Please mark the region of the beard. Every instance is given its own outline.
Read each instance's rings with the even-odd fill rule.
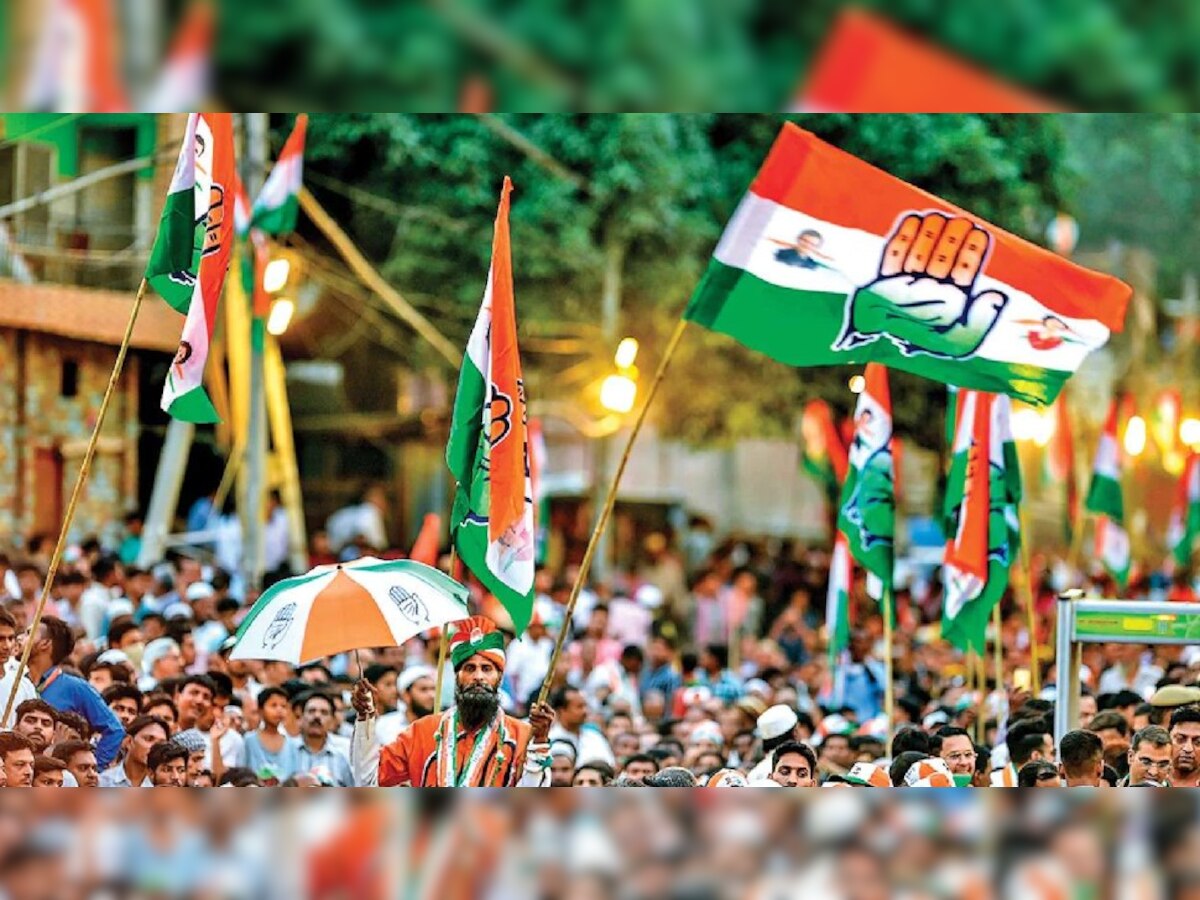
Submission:
[[[499,710],[499,698],[498,689],[485,685],[473,685],[465,688],[456,686],[455,697],[460,719],[468,729],[473,730],[489,722]]]
[[[425,717],[434,713],[434,707],[425,705],[414,699],[409,702],[408,706],[414,719]],[[459,695],[456,690],[456,697]]]

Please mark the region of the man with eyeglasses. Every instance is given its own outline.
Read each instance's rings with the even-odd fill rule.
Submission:
[[[19,648],[18,628],[15,618],[6,610],[0,608],[0,672],[5,672],[9,659],[15,655]],[[3,729],[12,729],[15,723],[17,709],[24,701],[38,699],[38,694],[27,674],[23,674],[9,717],[2,724]],[[5,704],[13,689],[15,671],[5,673],[0,680],[0,704]]]
[[[938,756],[947,763],[952,775],[973,777],[975,773],[977,755],[969,733],[961,728],[947,726],[939,730],[937,737],[941,741]]]
[[[1129,766],[1129,774],[1117,786],[1168,786],[1171,774],[1172,758],[1172,737],[1167,731],[1159,726],[1148,726],[1135,733],[1128,752]]]
[[[1200,787],[1200,706],[1186,706],[1178,709],[1171,715],[1169,731],[1172,758],[1170,777],[1172,787]]]

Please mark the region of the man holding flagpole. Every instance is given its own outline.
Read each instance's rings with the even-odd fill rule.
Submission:
[[[489,619],[477,615],[461,624],[450,642],[450,655],[455,675],[455,705],[444,712],[422,717],[379,754],[378,786],[455,787],[548,787],[550,783],[550,752],[549,733],[555,715],[546,704],[535,704],[526,723],[502,713],[498,694],[506,660],[503,636]],[[353,704],[361,722],[374,718],[376,712],[369,687],[361,680],[354,689]]]

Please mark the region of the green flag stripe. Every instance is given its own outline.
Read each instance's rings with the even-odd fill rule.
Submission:
[[[729,336],[755,350],[790,365],[809,366],[875,362],[947,383],[994,393],[1006,393],[1035,404],[1050,403],[1072,373],[1023,364],[1005,363],[976,357],[960,360],[942,359],[919,353],[907,357],[889,340],[883,338],[852,351],[835,351],[831,349],[842,328],[846,294],[797,290],[771,284],[746,271],[712,260],[685,314],[685,318]]]
[[[178,396],[170,405],[167,411],[170,417],[195,424],[214,424],[221,421],[210,399],[202,387],[197,387]]]

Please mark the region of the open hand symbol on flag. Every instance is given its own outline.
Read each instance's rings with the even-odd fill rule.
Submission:
[[[974,355],[1008,304],[1007,294],[992,289],[975,293],[977,279],[987,259],[991,241],[990,234],[966,218],[932,212],[903,214],[888,238],[876,278],[850,295],[841,334],[832,349],[851,350],[886,336],[906,355],[923,354],[956,359]]]

